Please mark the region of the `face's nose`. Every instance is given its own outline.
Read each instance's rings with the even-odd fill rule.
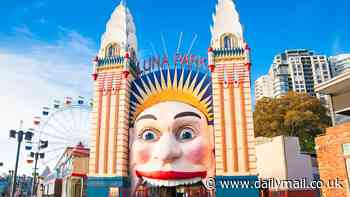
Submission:
[[[171,133],[165,132],[167,133],[164,133],[157,143],[157,144],[154,150],[153,151],[153,158],[160,161],[164,164],[171,163],[175,161],[181,157],[182,155],[182,151],[174,135]]]

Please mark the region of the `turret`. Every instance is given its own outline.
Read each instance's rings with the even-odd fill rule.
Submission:
[[[250,54],[250,49],[248,45],[244,40],[242,26],[240,22],[238,13],[232,0],[219,0],[213,18],[213,25],[211,29],[212,36],[211,45],[208,50],[208,66],[212,73],[214,113],[214,129],[216,160],[216,180],[235,180],[244,177],[247,179],[257,179],[256,172],[256,162],[254,140],[254,134],[252,114],[250,78],[250,69],[251,65]],[[217,188],[216,192],[217,196],[225,196],[223,191]],[[237,196],[247,196],[243,192]]]
[[[123,78],[126,79],[127,79],[130,72],[129,70],[130,64],[130,57],[128,52],[126,52],[124,58],[123,71],[122,69]]]
[[[97,72],[98,60],[98,56],[96,56],[93,60],[93,69],[92,76],[94,81],[96,81],[98,76]]]
[[[210,47],[208,49],[208,66],[211,72],[214,72],[215,68],[214,59],[214,54],[213,49],[214,48]]]
[[[91,149],[89,161],[88,187],[87,192],[87,196],[117,196],[128,187],[129,181],[129,152],[128,148],[129,144],[129,132],[128,128],[129,124],[129,108],[130,84],[134,76],[137,51],[137,45],[136,30],[130,10],[126,6],[126,2],[122,0],[111,16],[106,26],[106,30],[102,36],[100,49],[97,55],[92,62],[93,66],[92,76],[94,81],[94,89],[92,127]]]

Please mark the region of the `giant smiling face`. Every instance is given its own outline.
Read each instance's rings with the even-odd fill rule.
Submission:
[[[137,182],[144,181],[153,186],[172,186],[193,184],[204,180],[209,177],[213,176],[214,170],[213,138],[212,128],[208,124],[207,118],[202,113],[192,106],[179,102],[163,102],[148,108],[137,116],[134,126],[132,144],[132,172]]]

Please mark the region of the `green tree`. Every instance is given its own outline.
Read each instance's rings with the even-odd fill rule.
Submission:
[[[318,135],[324,133],[325,129],[331,125],[331,120],[327,113],[327,110],[316,97],[311,97],[304,93],[289,92],[288,94],[279,98],[263,98],[256,103],[254,114],[255,137],[261,136],[266,137],[273,137],[281,135],[299,137],[300,144],[303,151],[309,151],[314,152],[314,138]]]

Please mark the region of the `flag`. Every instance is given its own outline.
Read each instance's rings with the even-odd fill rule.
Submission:
[[[58,100],[54,100],[54,108],[57,109],[60,107],[60,101]]]
[[[70,97],[66,97],[64,102],[66,106],[70,106],[72,103],[73,99]]]
[[[78,103],[79,105],[83,105],[84,103],[84,97],[79,96],[78,99]]]
[[[34,124],[35,125],[40,125],[41,121],[41,118],[37,116],[38,117],[34,117],[34,122],[33,120]]]
[[[43,110],[42,114],[45,116],[48,116],[49,114],[49,108],[48,107],[44,107]]]

